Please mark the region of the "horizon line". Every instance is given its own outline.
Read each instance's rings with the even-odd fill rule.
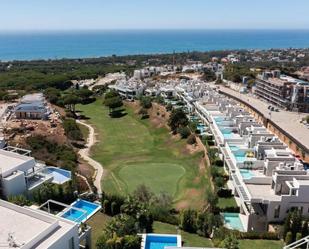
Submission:
[[[5,29],[1,30],[0,28],[0,33],[26,32],[80,32],[84,32],[113,31],[309,31],[309,28],[117,28],[95,29],[73,28],[71,29]]]

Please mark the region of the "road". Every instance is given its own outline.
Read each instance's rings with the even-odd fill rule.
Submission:
[[[281,110],[278,112],[271,112],[268,108],[269,104],[259,99],[258,99],[251,95],[245,94],[240,93],[225,87],[220,86],[221,91],[232,95],[239,99],[240,99],[246,103],[250,104],[260,111],[263,115],[271,120],[292,136],[302,143],[306,148],[309,148],[309,129],[304,125],[300,121],[308,114],[304,113],[300,113]]]
[[[94,186],[97,188],[97,192],[100,198],[102,195],[102,190],[101,183],[104,171],[103,166],[103,165],[98,162],[94,160],[90,157],[90,150],[92,146],[96,143],[95,133],[94,128],[90,125],[82,121],[78,120],[77,119],[77,123],[83,125],[88,128],[89,132],[89,133],[86,144],[84,149],[79,150],[79,155],[86,161],[95,169],[94,180]]]

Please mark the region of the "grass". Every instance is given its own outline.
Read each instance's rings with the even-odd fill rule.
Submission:
[[[81,124],[78,124],[78,126],[81,131],[83,138],[84,139],[86,140],[88,138],[89,134],[89,129],[85,126]]]
[[[111,218],[111,217],[104,214],[100,212],[98,212],[87,221],[87,225],[88,225],[92,228],[91,237],[92,248],[96,248],[95,244],[100,236],[107,223]]]
[[[228,207],[237,207],[237,204],[234,197],[229,197],[231,198],[219,198],[218,201],[218,207],[222,209]]]
[[[284,246],[282,241],[276,240],[241,240],[239,241],[240,249],[248,249],[246,248],[255,249],[261,249],[259,248],[268,249],[282,249],[283,247]]]
[[[162,191],[167,192],[174,197],[175,203],[181,203],[183,207],[200,208],[204,203],[206,190],[209,186],[209,179],[200,173],[199,164],[203,154],[200,152],[193,154],[187,153],[185,148],[186,144],[185,140],[176,139],[170,135],[169,131],[165,128],[157,128],[152,125],[149,120],[141,120],[132,107],[126,107],[127,115],[120,118],[110,118],[108,109],[102,105],[102,101],[98,100],[88,105],[78,105],[78,110],[82,111],[84,115],[91,118],[87,121],[94,126],[97,133],[99,142],[92,148],[92,157],[103,165],[105,170],[105,176],[102,185],[104,191],[108,192],[126,194],[131,193],[139,184],[144,184],[151,188],[153,192],[158,193]]]
[[[196,234],[186,233],[188,232],[181,231],[182,241],[184,242],[184,246],[197,247],[213,247],[211,240],[201,237]],[[154,222],[153,226],[154,232],[154,233],[173,234],[177,234],[177,230],[175,226],[168,224],[160,222]]]

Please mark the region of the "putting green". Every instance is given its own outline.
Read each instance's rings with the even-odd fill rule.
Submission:
[[[121,168],[118,174],[121,181],[127,186],[127,190],[130,192],[134,191],[139,185],[143,184],[151,188],[153,192],[158,193],[163,192],[167,192],[173,196],[175,195],[177,188],[178,182],[181,178],[186,173],[185,169],[181,166],[176,164],[160,163],[141,163],[143,164],[128,165]]]

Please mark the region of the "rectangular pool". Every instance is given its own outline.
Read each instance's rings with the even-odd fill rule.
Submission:
[[[60,216],[62,217],[78,223],[84,222],[87,220],[97,212],[101,209],[101,205],[87,201],[79,199],[70,205],[73,208],[69,208]]]
[[[242,224],[240,217],[238,213],[223,213],[222,216],[223,214],[224,223],[227,228],[240,231],[245,231],[245,230]]]
[[[143,241],[142,244],[142,249],[164,249],[167,247],[181,247],[181,236],[179,235],[158,234],[157,234],[146,234],[144,243]]]
[[[240,173],[244,179],[250,179],[255,176],[253,172],[251,170],[247,169],[240,169]]]

